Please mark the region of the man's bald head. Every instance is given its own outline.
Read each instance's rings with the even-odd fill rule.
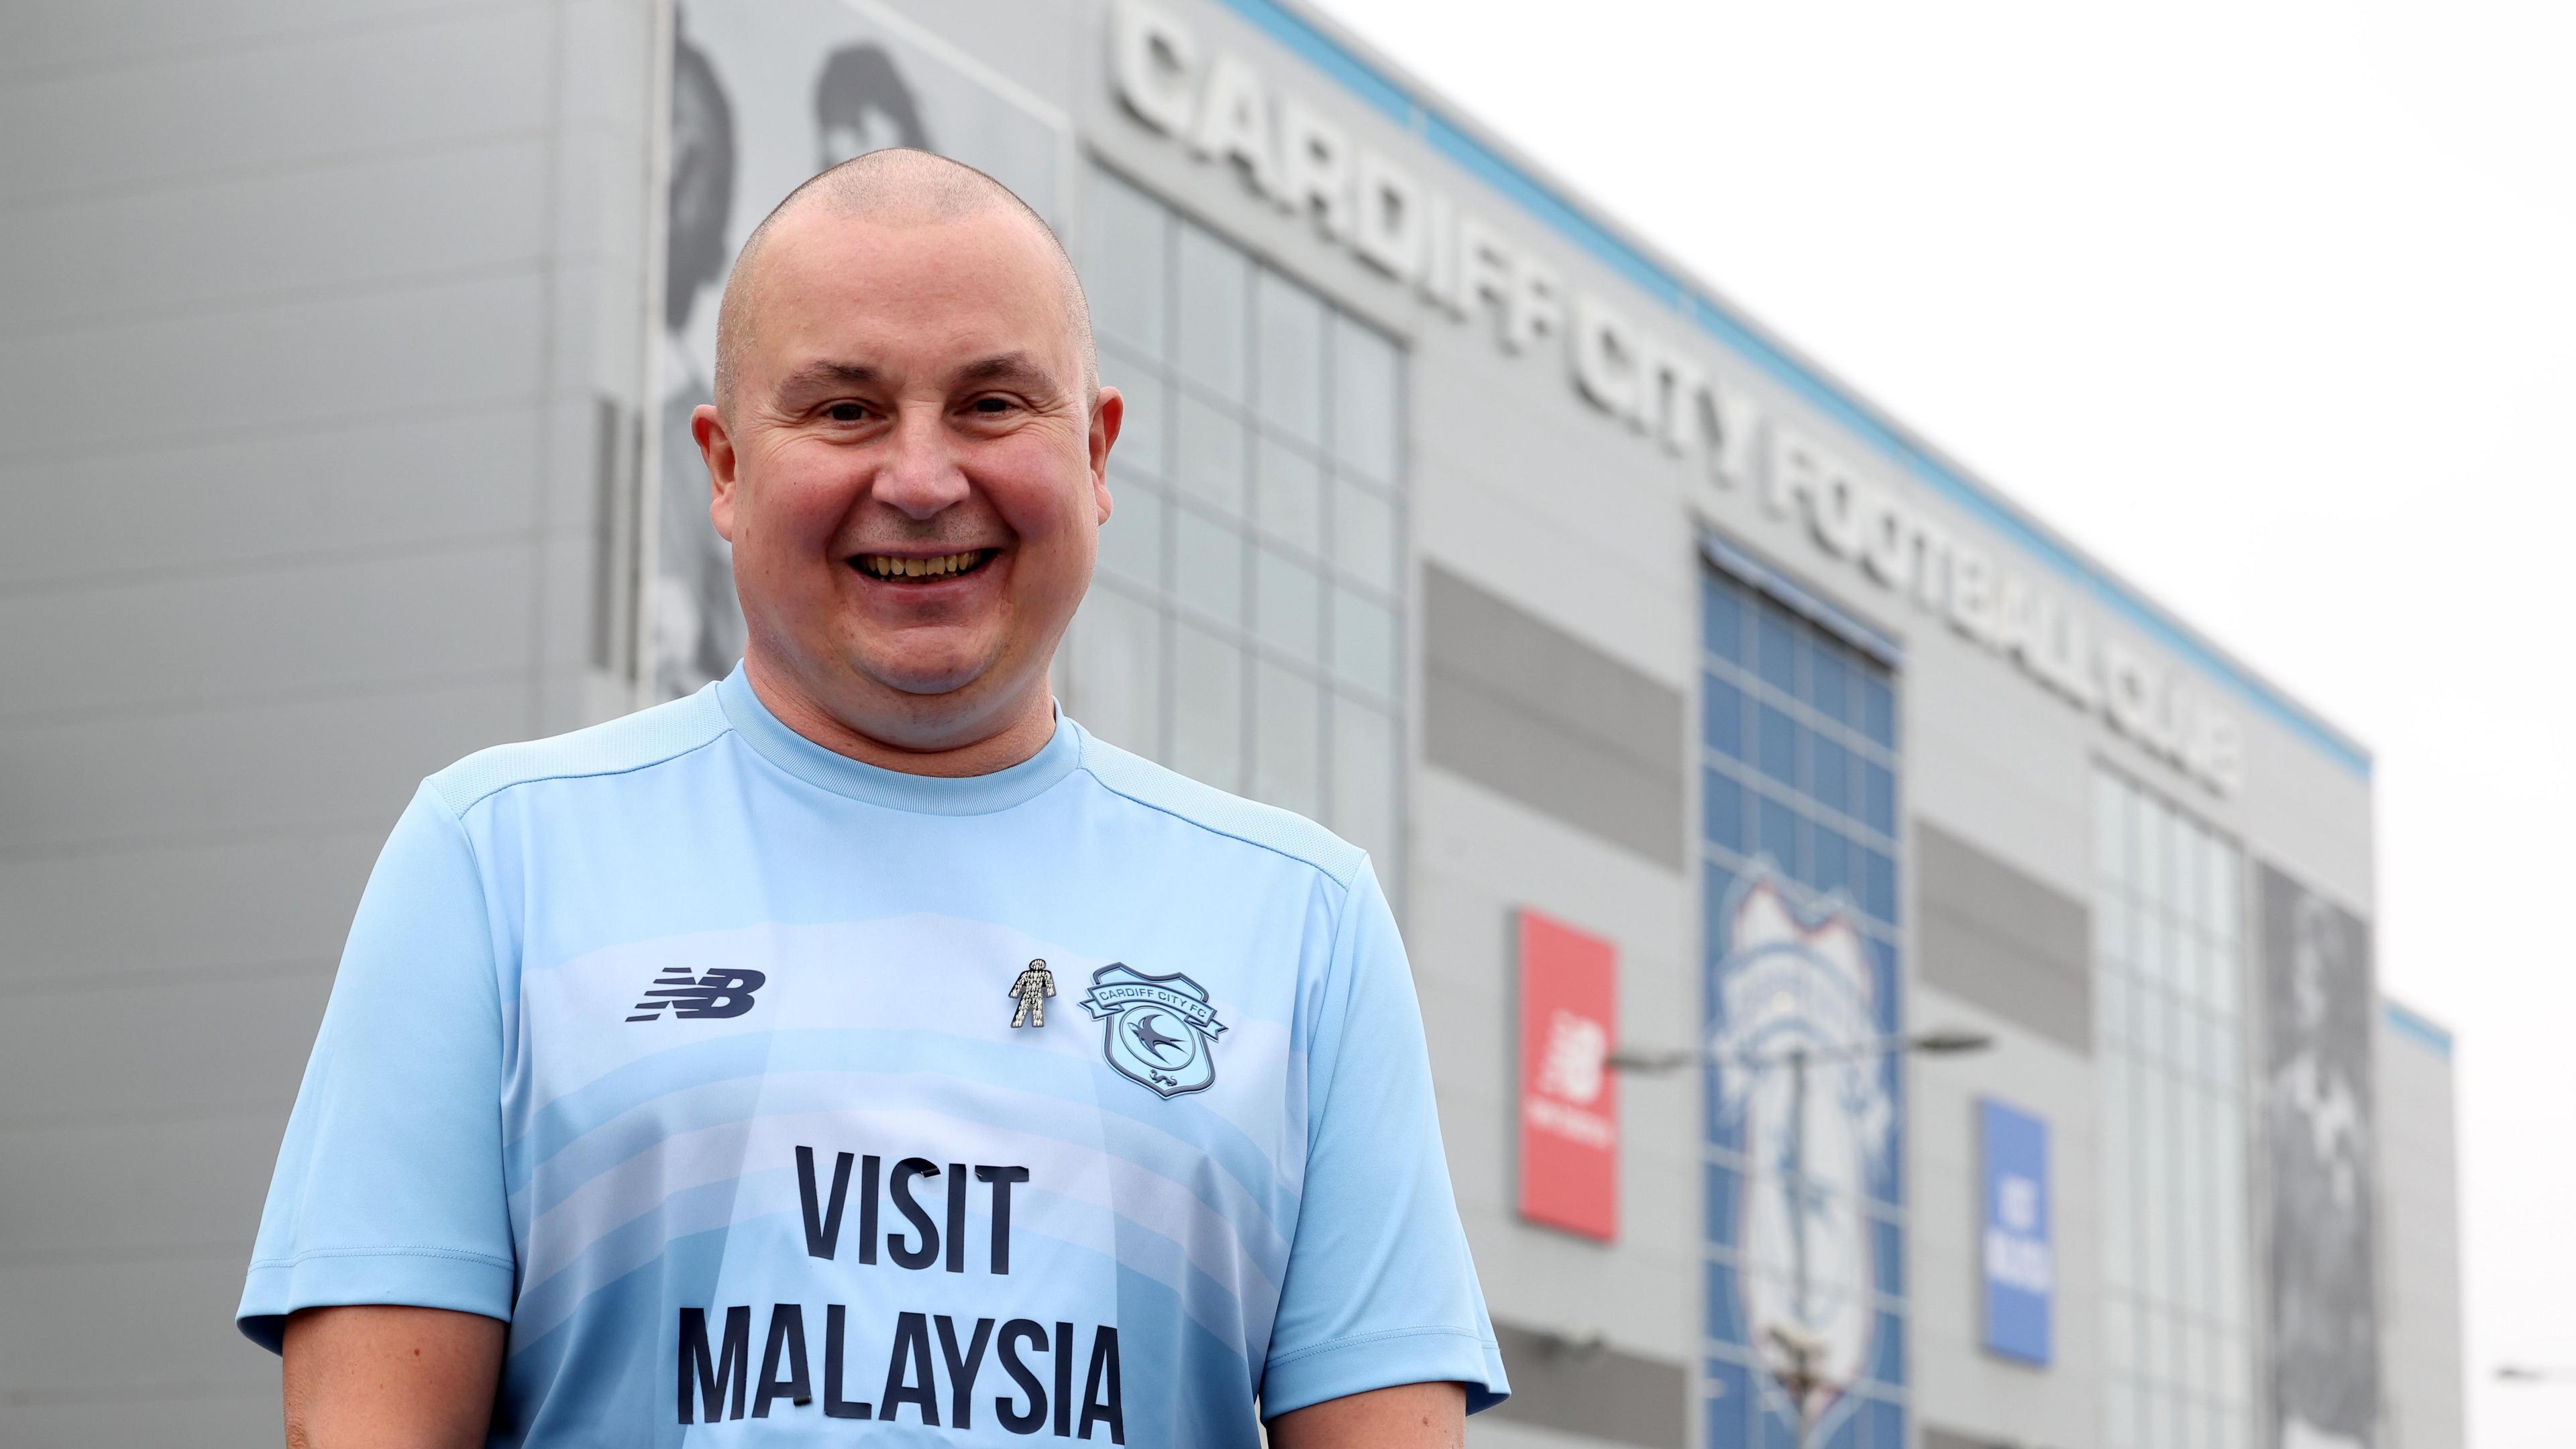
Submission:
[[[719,309],[714,387],[716,404],[729,415],[743,357],[753,341],[763,253],[781,222],[810,211],[893,226],[945,224],[990,215],[1002,224],[1025,226],[1039,237],[1057,269],[1066,324],[1079,354],[1086,396],[1098,394],[1097,357],[1085,294],[1061,241],[1038,213],[1002,183],[974,167],[925,151],[897,148],[866,153],[815,175],[785,197],[745,240],[728,278]]]

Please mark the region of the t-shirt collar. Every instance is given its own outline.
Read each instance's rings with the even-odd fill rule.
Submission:
[[[828,750],[785,726],[756,695],[739,663],[733,672],[712,687],[732,728],[761,756],[784,771],[818,788],[886,808],[925,814],[976,815],[1008,809],[1042,793],[1073,770],[1080,756],[1079,729],[1058,711],[1049,741],[1031,758],[997,772],[969,777],[936,777],[886,770]]]

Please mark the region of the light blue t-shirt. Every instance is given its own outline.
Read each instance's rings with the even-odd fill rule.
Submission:
[[[819,748],[776,721],[738,673],[690,698],[562,738],[483,751],[429,778],[395,828],[363,896],[272,1184],[238,1316],[244,1332],[273,1348],[295,1308],[367,1302],[470,1310],[511,1324],[494,1445],[1011,1444],[1028,1437],[1191,1448],[1256,1444],[1255,1416],[1395,1383],[1461,1380],[1475,1410],[1509,1392],[1451,1195],[1409,966],[1365,854],[1305,820],[1191,782],[1061,723],[1035,758],[990,776],[947,780],[884,772]]]

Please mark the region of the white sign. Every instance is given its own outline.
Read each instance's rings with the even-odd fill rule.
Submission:
[[[1984,1246],[1985,1271],[1990,1280],[2033,1294],[2045,1295],[2053,1291],[2053,1258],[2047,1240],[2039,1235],[2037,1214],[2038,1184],[2033,1178],[2006,1175],[1997,1182],[1997,1221],[1987,1229]]]
[[[2098,713],[2118,732],[2222,796],[2242,785],[2242,733],[2187,676],[2108,632],[2022,569],[1946,529],[1893,488],[1697,361],[1693,351],[1647,329],[1605,297],[1570,287],[1543,259],[1452,198],[1429,187],[1397,160],[1361,143],[1304,98],[1273,87],[1239,55],[1206,51],[1173,16],[1144,0],[1119,0],[1111,14],[1111,76],[1119,98],[1136,118],[1238,176],[1246,187],[1455,321],[1487,324],[1507,355],[1560,349],[1579,397],[1675,457],[1694,457],[1715,486],[1756,488],[1772,515],[1799,517],[1821,550],[2015,667],[2074,707]]]
[[[1525,1103],[1525,1111],[1532,1125],[1597,1150],[1607,1150],[1617,1144],[1617,1122],[1597,1108],[1606,1079],[1605,1064],[1610,1052],[1607,1026],[1596,1019],[1559,1009],[1552,1014],[1545,1058],[1536,1087]]]

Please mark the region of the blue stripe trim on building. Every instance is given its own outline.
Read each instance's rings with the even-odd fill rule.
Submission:
[[[2400,1035],[2407,1037],[2447,1058],[2453,1054],[2453,1037],[2449,1031],[2394,1000],[2382,998],[2381,1003],[2384,1018],[2389,1026]]]
[[[2084,591],[2087,596],[2159,645],[2231,688],[2311,747],[2367,781],[2373,773],[2368,750],[2218,652],[2150,601],[2078,556],[1989,489],[1927,454],[1845,390],[1786,353],[1690,281],[1676,276],[1589,218],[1586,213],[1276,0],[1222,0],[1227,8],[1391,119],[1422,137],[1426,144],[1750,361],[1817,411],[1872,445],[1915,477]]]

